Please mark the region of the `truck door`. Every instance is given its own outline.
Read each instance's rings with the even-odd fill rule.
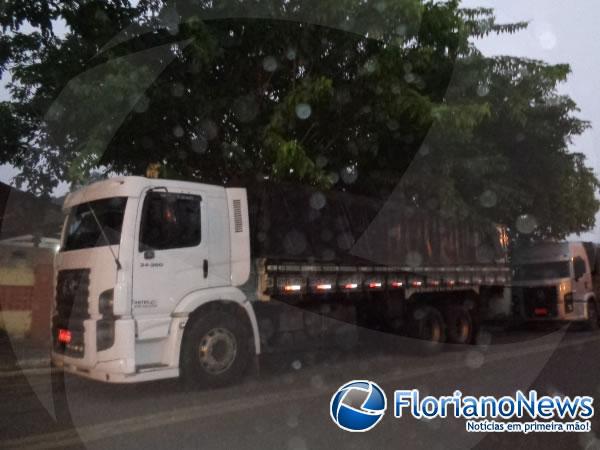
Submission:
[[[170,320],[170,314],[179,300],[187,293],[210,286],[211,280],[208,273],[209,262],[206,204],[200,193],[175,192],[169,188],[169,192],[161,190],[148,191],[142,200],[138,212],[138,221],[133,259],[132,313],[136,319],[138,340],[167,336]]]

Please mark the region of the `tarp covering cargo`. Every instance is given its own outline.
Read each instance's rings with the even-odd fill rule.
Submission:
[[[446,266],[487,264],[506,261],[501,227],[481,221],[459,221],[449,218],[443,218],[431,211],[423,211],[398,203],[369,198],[341,192],[324,192],[298,185],[265,183],[248,187],[253,256],[284,260],[293,260],[318,263],[337,263],[348,264],[361,263],[408,266]]]

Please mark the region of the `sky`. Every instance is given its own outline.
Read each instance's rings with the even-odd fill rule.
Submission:
[[[492,35],[475,41],[478,48],[486,55],[507,55],[520,56],[538,59],[551,63],[569,63],[573,72],[561,88],[561,92],[572,97],[581,109],[580,117],[591,122],[592,128],[575,139],[571,150],[587,154],[589,164],[600,178],[600,28],[598,24],[600,17],[600,1],[596,0],[512,0],[462,0],[462,7],[490,7],[495,10],[498,22],[514,22],[526,20],[530,23],[528,29],[511,35]],[[5,165],[0,167],[0,181],[9,182],[16,173],[14,168]],[[596,219],[597,225],[593,232],[584,234],[581,238],[600,241],[600,213]],[[7,95],[4,86],[6,78],[0,82],[0,100],[6,99]],[[66,189],[66,185],[62,185],[55,194],[62,195]]]

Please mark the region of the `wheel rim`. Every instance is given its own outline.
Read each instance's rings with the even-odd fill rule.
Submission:
[[[470,326],[467,318],[461,317],[457,317],[454,323],[454,328],[455,336],[458,341],[466,341],[469,331]]]
[[[202,367],[208,372],[212,374],[219,374],[228,370],[235,360],[237,353],[237,345],[235,337],[229,330],[222,328],[214,328],[205,334],[200,341],[198,351],[199,361]]]

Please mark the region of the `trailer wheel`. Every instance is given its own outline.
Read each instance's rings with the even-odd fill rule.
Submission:
[[[468,309],[463,304],[449,307],[445,315],[447,339],[450,343],[459,344],[468,344],[472,342],[474,330],[474,326],[472,317]]]
[[[443,343],[446,339],[446,331],[443,316],[437,309],[429,306],[423,306],[415,309],[413,312],[410,323],[410,336],[415,338],[433,343]]]
[[[230,384],[238,380],[245,372],[251,355],[250,340],[250,333],[246,324],[232,314],[220,311],[211,311],[194,319],[187,329],[182,343],[181,366],[181,376],[186,383],[195,387],[216,386],[222,386]]]

